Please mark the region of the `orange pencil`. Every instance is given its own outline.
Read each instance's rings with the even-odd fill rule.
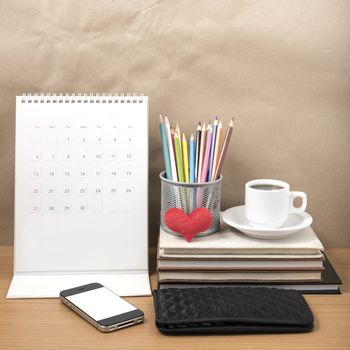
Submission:
[[[218,125],[215,143],[214,150],[214,156],[212,168],[212,175],[210,181],[214,181],[215,180],[214,176],[215,176],[216,167],[217,167],[221,141],[222,135],[222,122],[220,121]]]
[[[216,170],[214,175],[214,179],[216,179],[220,176],[223,165],[227,151],[227,149],[229,144],[233,129],[233,119],[234,121],[233,117],[232,120],[230,122],[226,132],[225,137],[220,155]]]

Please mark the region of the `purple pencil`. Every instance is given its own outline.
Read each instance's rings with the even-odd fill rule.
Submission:
[[[207,134],[207,139],[205,153],[202,170],[201,177],[201,182],[206,182],[208,173],[208,169],[210,154],[211,145],[212,137],[212,126],[209,126],[209,128]]]

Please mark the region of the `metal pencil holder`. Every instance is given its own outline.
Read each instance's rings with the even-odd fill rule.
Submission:
[[[192,183],[176,182],[165,178],[165,170],[159,174],[161,181],[161,217],[160,222],[163,230],[168,233],[180,236],[180,234],[175,232],[168,228],[164,220],[165,214],[170,208],[179,208],[187,215],[197,208],[207,208],[210,212],[212,216],[212,222],[210,227],[205,231],[197,234],[196,237],[204,236],[218,232],[220,225],[220,210],[221,188],[222,174],[218,180],[202,183]]]

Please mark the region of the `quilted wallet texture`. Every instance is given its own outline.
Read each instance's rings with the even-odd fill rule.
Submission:
[[[258,287],[206,287],[204,288],[166,288],[157,290],[153,292],[157,329],[163,333],[170,334],[213,334],[246,333],[277,333],[306,332],[312,330],[314,321],[312,312],[302,295],[298,291]]]

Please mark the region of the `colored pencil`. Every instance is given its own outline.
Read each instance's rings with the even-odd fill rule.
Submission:
[[[195,178],[194,182],[198,181],[198,171],[199,155],[200,151],[201,133],[201,122],[199,122],[197,127],[196,134],[196,141],[195,158]]]
[[[171,133],[171,139],[174,147],[174,135],[175,133],[173,128],[170,129]]]
[[[213,164],[215,149],[216,135],[218,123],[218,120],[216,116],[215,118],[212,130],[212,136],[211,145],[209,162],[208,169],[208,181],[212,181],[211,180],[213,169]]]
[[[183,132],[182,143],[182,148],[183,160],[183,164],[184,176],[185,182],[189,182],[189,172],[188,153],[188,146],[186,138],[184,133]]]
[[[172,177],[172,181],[178,181],[176,167],[174,150],[173,145],[170,128],[170,124],[168,119],[165,115],[164,122],[164,124],[166,137],[168,144],[169,155],[170,161],[171,171]]]
[[[206,132],[206,125],[204,121],[201,132],[200,148],[198,165],[197,180],[197,182],[200,182],[201,180],[202,169],[204,153],[205,152]]]
[[[214,181],[214,177],[219,157],[220,150],[220,146],[222,135],[222,122],[220,121],[218,125],[216,133],[215,148],[213,163],[212,168],[212,175],[209,181]]]
[[[208,172],[208,168],[210,156],[212,140],[212,127],[213,126],[209,125],[207,133],[207,138],[206,145],[205,154],[203,162],[203,167],[201,177],[201,182],[206,182],[207,180]]]
[[[166,176],[167,179],[172,180],[171,166],[170,163],[169,154],[168,145],[165,132],[164,120],[162,116],[160,115],[159,120],[160,118],[160,129],[162,145],[163,154],[165,166]]]
[[[182,157],[181,148],[180,143],[181,145],[180,136],[176,131],[174,135],[175,154],[177,169],[178,174],[178,178],[179,182],[184,182],[183,165],[183,161]]]
[[[191,134],[190,141],[190,162],[189,166],[190,172],[190,182],[195,182],[195,147],[196,149],[195,140],[193,134]]]
[[[234,120],[233,117],[229,124],[226,132],[225,137],[220,155],[217,166],[214,176],[214,179],[216,179],[220,176],[227,151],[228,146],[230,141],[233,129],[233,122]]]
[[[169,129],[171,130],[171,138],[174,154],[175,162],[175,166],[177,177],[177,181],[178,179],[178,171],[176,165],[176,156],[175,151],[174,136],[174,130],[173,128]]]
[[[175,135],[178,134],[180,141],[180,149],[182,153],[182,149],[181,136],[180,128],[179,127],[177,122],[176,125],[174,133]]]

